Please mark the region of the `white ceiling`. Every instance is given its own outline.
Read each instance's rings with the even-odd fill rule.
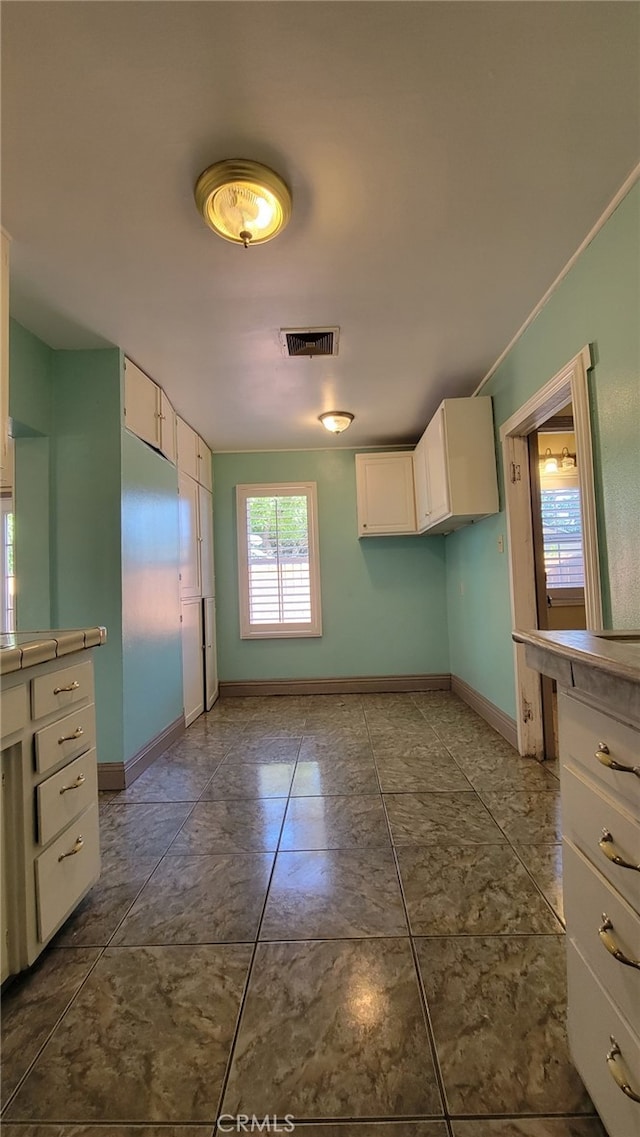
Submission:
[[[119,346],[165,388],[178,409],[216,450],[355,446],[416,440],[442,396],[470,394],[599,217],[637,161],[639,146],[639,5],[634,2],[301,2],[11,2],[3,3],[2,223],[12,236],[12,309],[16,318],[54,347]],[[227,157],[252,157],[276,168],[292,187],[294,210],[288,229],[273,242],[247,251],[220,240],[204,226],[195,209],[192,186],[203,167]],[[285,360],[277,341],[280,326],[337,325],[341,327],[340,354],[336,359]],[[357,417],[348,434],[333,440],[321,430],[316,415],[328,409],[348,409]]]

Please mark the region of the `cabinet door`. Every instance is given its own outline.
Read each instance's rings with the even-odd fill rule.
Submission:
[[[416,533],[413,476],[413,455],[409,452],[398,453],[360,454],[356,455],[358,531],[359,536],[406,534]]]
[[[216,618],[215,599],[211,597],[203,600],[204,634],[205,700],[205,707],[207,711],[211,709],[218,696],[218,681],[216,635]]]
[[[160,447],[162,453],[172,464],[176,464],[177,451],[176,432],[176,414],[169,400],[164,391],[160,390],[160,434],[161,436]]]
[[[181,627],[183,670],[183,692],[185,723],[189,725],[204,711],[204,664],[202,622],[202,605],[200,599],[184,601],[181,605]]]
[[[177,416],[177,460],[178,468],[196,481],[198,478],[198,435],[184,420]]]
[[[180,546],[180,592],[181,598],[197,597],[201,596],[198,508],[198,484],[186,474],[179,472],[179,524]]]
[[[155,448],[160,449],[161,440],[160,435],[160,390],[155,383],[127,358],[125,364],[125,426],[135,435]]]
[[[197,455],[198,461],[198,471],[197,480],[207,489],[211,491],[213,489],[212,468],[212,457],[211,450],[198,435],[197,440],[198,451]]]
[[[201,485],[198,485],[198,506],[200,569],[201,592],[203,597],[215,596],[213,536],[212,494]]]
[[[444,410],[441,408],[430,423],[424,436],[428,501],[428,526],[433,525],[443,518],[447,517],[451,511],[447,460]]]
[[[417,532],[421,532],[429,526],[429,495],[426,440],[424,436],[419,442],[413,454],[414,487],[415,491],[416,513]]]
[[[1,894],[0,898],[1,912],[0,939],[0,982],[4,982],[11,970],[10,951],[10,937],[11,933],[8,894],[10,890],[11,876],[11,870],[8,856],[10,849],[10,842],[6,839],[4,818],[5,812],[5,804],[4,800],[5,792],[5,758],[9,763],[9,751],[0,758],[2,765],[0,784],[0,878]]]

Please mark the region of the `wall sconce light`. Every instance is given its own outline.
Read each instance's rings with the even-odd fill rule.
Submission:
[[[543,469],[543,472],[547,474],[552,473],[556,473],[558,470],[558,461],[556,457],[552,455],[551,449],[547,447],[541,464]]]
[[[567,447],[565,446],[562,451],[561,458],[561,468],[564,470],[576,468],[576,459],[570,455]]]
[[[321,414],[318,419],[326,429],[331,432],[337,434],[341,433],[349,427],[354,419],[354,415],[348,412],[340,411],[332,411]]]
[[[250,160],[232,159],[218,162],[204,170],[197,180],[194,192],[197,207],[209,227],[225,240],[244,245],[264,243],[277,235],[289,221],[292,203],[290,190],[281,177],[268,167]]]

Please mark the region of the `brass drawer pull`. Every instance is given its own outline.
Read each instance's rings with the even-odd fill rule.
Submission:
[[[606,1060],[609,1071],[617,1084],[624,1094],[632,1100],[640,1103],[640,1095],[633,1090],[629,1082],[628,1077],[623,1065],[617,1061],[622,1052],[614,1037],[610,1035],[611,1048],[606,1056]]]
[[[602,832],[602,836],[599,842],[599,848],[611,862],[622,868],[631,869],[640,872],[640,864],[634,864],[625,860],[616,851],[613,842],[613,836],[605,827]]]
[[[598,931],[601,942],[608,952],[620,963],[635,968],[640,969],[640,961],[628,958],[618,946],[614,938],[611,933],[614,929],[614,925],[605,913],[602,914],[602,923]]]
[[[82,849],[84,845],[84,839],[82,835],[79,835],[76,839],[73,848],[68,852],[63,854],[58,857],[58,862],[62,861],[66,858],[78,854]]]
[[[53,689],[53,694],[57,695],[64,692],[70,692],[79,689],[80,685],[79,681],[75,680],[68,686],[58,687]]]
[[[60,745],[67,741],[75,740],[83,736],[84,732],[83,728],[77,727],[70,735],[62,736],[58,739],[58,744]]]
[[[605,743],[601,742],[598,747],[594,755],[599,762],[608,768],[618,772],[628,772],[640,777],[640,766],[631,766],[620,763],[611,757],[609,749]]]
[[[64,786],[59,790],[60,796],[67,792],[80,788],[84,784],[86,780],[86,775],[83,773],[79,774],[74,783],[68,786]]]

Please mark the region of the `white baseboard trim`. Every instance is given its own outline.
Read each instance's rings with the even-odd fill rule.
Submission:
[[[509,716],[498,707],[457,676],[451,675],[451,691],[458,696],[483,718],[517,750],[517,722]]]
[[[116,763],[112,762],[104,763],[98,763],[98,787],[100,791],[116,791],[125,789],[133,783],[152,763],[158,757],[184,733],[185,727],[184,717],[182,716],[168,725],[165,729],[152,739],[139,751],[125,762]]]
[[[240,681],[220,681],[220,697],[246,697],[276,695],[353,694],[407,692],[442,690],[450,690],[451,678],[449,674],[385,676],[312,679],[292,679]]]

